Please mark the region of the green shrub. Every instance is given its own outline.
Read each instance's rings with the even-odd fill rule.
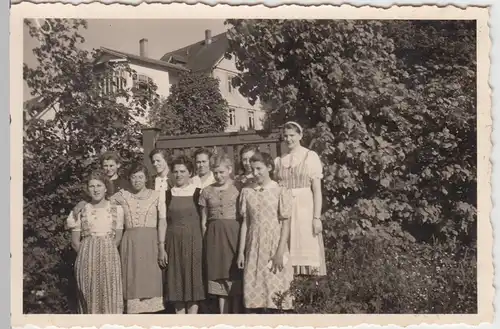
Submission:
[[[327,250],[327,264],[330,275],[318,279],[302,277],[295,279],[291,290],[296,300],[296,313],[397,313],[401,314],[416,313],[432,314],[443,313],[477,313],[476,257],[475,248],[436,244],[413,243],[397,245],[388,240],[363,237],[346,242],[337,242],[331,249]]]

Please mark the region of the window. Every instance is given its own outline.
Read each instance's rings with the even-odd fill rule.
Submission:
[[[127,73],[124,71],[115,71],[103,78],[102,82],[100,84],[103,94],[107,95],[119,91],[127,89]]]
[[[231,93],[233,92],[233,88],[232,83],[233,76],[229,74],[227,76],[227,80],[228,92]]]
[[[255,129],[255,112],[253,111],[248,111],[248,129]]]
[[[229,126],[235,126],[236,124],[236,116],[235,109],[231,108],[230,110],[229,108],[228,119]]]
[[[150,91],[150,87],[149,85],[152,81],[152,79],[148,76],[144,74],[134,74],[133,77],[133,87],[138,89],[141,90],[148,92]]]

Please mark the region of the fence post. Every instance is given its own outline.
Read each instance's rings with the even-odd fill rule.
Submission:
[[[142,145],[144,153],[144,157],[143,159],[144,163],[150,172],[153,172],[153,167],[149,157],[149,154],[155,147],[156,142],[160,134],[161,129],[154,127],[150,127],[146,128],[142,128]]]

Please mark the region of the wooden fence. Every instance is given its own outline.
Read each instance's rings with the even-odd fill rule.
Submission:
[[[256,131],[190,135],[176,136],[161,136],[159,128],[146,128],[142,130],[143,138],[144,160],[149,169],[153,169],[149,157],[149,153],[155,148],[167,149],[173,156],[184,154],[191,157],[195,149],[203,147],[209,149],[215,154],[222,151],[232,157],[238,171],[239,153],[242,147],[249,144],[257,146],[260,151],[267,152],[274,158],[280,155],[284,147],[280,132],[279,130],[267,131]]]

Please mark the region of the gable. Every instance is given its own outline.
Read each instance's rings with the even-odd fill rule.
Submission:
[[[182,64],[184,62],[187,68],[194,72],[206,70],[213,68],[220,60],[224,55],[228,48],[228,40],[225,32],[211,37],[211,43],[208,44],[203,40],[171,52],[164,54],[160,60],[171,63]]]

